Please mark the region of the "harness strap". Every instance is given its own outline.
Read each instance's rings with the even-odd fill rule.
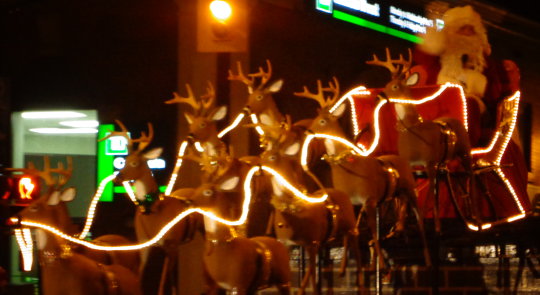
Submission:
[[[448,123],[443,121],[438,120],[434,120],[434,122],[438,124],[440,126],[441,132],[443,136],[441,140],[444,147],[444,152],[443,157],[440,162],[443,163],[449,160],[449,156],[453,154],[457,140],[457,135],[454,130],[452,130]]]

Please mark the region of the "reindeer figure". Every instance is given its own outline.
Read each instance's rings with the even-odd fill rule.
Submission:
[[[267,72],[261,66],[258,72],[246,75],[243,74],[242,68],[240,62],[238,62],[238,73],[236,76],[229,70],[229,80],[235,80],[243,82],[248,88],[249,96],[243,111],[249,115],[257,117],[257,122],[259,121],[266,125],[279,125],[284,119],[284,117],[277,107],[271,93],[276,93],[281,89],[283,82],[281,79],[269,84],[272,73],[272,69],[270,61],[267,60]],[[260,82],[257,86],[256,79],[260,77]]]
[[[274,208],[274,230],[278,239],[284,242],[300,245],[308,251],[309,266],[300,286],[299,294],[304,294],[307,285],[311,279],[314,294],[321,294],[320,285],[316,281],[316,258],[321,247],[337,244],[345,246],[345,254],[349,248],[357,262],[357,267],[360,267],[361,259],[358,243],[358,234],[353,207],[348,196],[343,192],[333,189],[323,189],[314,193],[314,195],[321,195],[327,193],[328,197],[326,202],[312,203],[302,200],[285,190],[275,177],[271,177],[271,182],[273,190],[272,201]],[[262,165],[267,166],[280,173],[286,179],[295,185],[298,190],[306,192],[306,187],[302,172],[302,168],[297,157],[303,138],[298,136],[289,119],[279,127],[265,126],[265,138],[264,145],[267,149],[260,155]],[[344,275],[348,256],[344,254],[339,274]],[[332,289],[330,284],[328,291],[332,294]]]
[[[71,244],[51,233],[38,229],[36,233],[42,284],[42,291],[44,295],[95,295],[124,294],[128,295],[140,294],[138,275],[138,252],[132,252],[116,253],[109,255],[90,250],[74,250]],[[65,202],[71,201],[75,196],[75,189],[71,187],[62,190],[62,186],[66,183],[71,174],[71,161],[68,160],[69,166],[66,170],[60,162],[57,168],[51,168],[49,160],[47,156],[44,160],[44,170],[39,172],[31,162],[28,169],[11,169],[17,171],[21,171],[42,178],[48,188],[47,192],[19,213],[18,219],[41,223],[56,227],[65,232],[73,232],[73,226]],[[113,245],[122,245],[129,244],[128,240],[120,236],[112,235],[106,235],[93,241],[99,243]],[[58,173],[58,178],[52,175]]]
[[[356,153],[350,148],[342,144],[337,145],[333,139],[325,138],[324,145],[326,150],[325,161],[330,165],[333,187],[345,193],[351,200],[354,205],[362,205],[362,209],[366,215],[368,226],[373,236],[377,233],[376,214],[377,207],[383,202],[389,200],[398,200],[398,217],[394,230],[397,234],[404,231],[408,207],[414,212],[424,247],[424,254],[426,266],[431,264],[424,233],[423,221],[416,203],[415,183],[408,163],[402,158],[395,155],[385,155],[377,157],[365,156]],[[328,87],[322,87],[321,81],[317,81],[318,93],[311,93],[306,86],[303,92],[295,93],[295,95],[312,99],[318,102],[320,106],[317,117],[313,119],[309,130],[314,133],[328,135],[344,139],[346,135],[338,121],[339,117],[344,113],[346,106],[343,104],[331,112],[339,96],[339,83],[335,77]],[[380,259],[380,264],[385,266],[378,239],[374,237],[373,242],[376,256]],[[333,96],[325,97],[324,92],[330,92]]]
[[[247,294],[255,294],[256,291],[273,285],[277,287],[279,294],[290,294],[290,273],[288,252],[286,247],[274,238],[261,236],[248,238],[240,236],[236,233],[235,228],[224,224],[205,215],[204,220],[206,242],[203,260],[209,275],[219,286],[234,294],[242,295]],[[238,218],[231,208],[241,206],[238,202],[239,198],[230,195],[236,195],[241,186],[240,181],[245,179],[242,175],[234,173],[230,166],[238,163],[224,154],[217,161],[220,167],[216,170],[208,169],[215,171],[207,181],[197,188],[194,193],[184,199],[187,204],[210,212],[222,218],[229,219]],[[202,164],[214,166],[214,161]],[[181,193],[175,192],[178,198],[182,197]]]
[[[412,64],[412,56],[410,50],[408,60],[404,59],[402,55],[396,60],[391,58],[390,51],[386,48],[386,61],[381,61],[375,54],[372,60],[366,64],[381,66],[389,70],[391,74],[391,81],[384,87],[383,98],[393,102],[397,120],[398,137],[398,149],[400,156],[408,160],[411,166],[424,166],[429,182],[429,188],[428,195],[434,199],[434,215],[436,232],[440,233],[440,227],[438,197],[438,180],[443,176],[447,183],[454,201],[450,177],[447,166],[450,161],[458,159],[468,179],[471,174],[471,147],[467,131],[461,120],[446,117],[433,120],[426,120],[421,117],[413,103],[401,103],[412,98],[409,88],[417,83],[418,74],[408,74]],[[459,214],[459,207],[455,206]]]
[[[223,119],[227,113],[227,107],[225,106],[216,107],[215,104],[216,98],[214,89],[211,83],[209,81],[206,94],[202,95],[199,99],[196,99],[189,84],[186,84],[187,93],[188,93],[187,97],[182,97],[175,92],[174,94],[174,98],[166,101],[165,104],[182,103],[190,105],[192,109],[191,112],[185,112],[184,114],[189,125],[189,138],[200,143],[205,153],[209,156],[213,156],[217,155],[220,149],[226,149],[226,145],[218,136],[216,122]]]
[[[145,151],[145,149],[150,143],[153,137],[153,126],[148,123],[149,133],[142,132],[141,137],[137,139],[130,138],[127,128],[121,121],[115,120],[121,129],[121,131],[112,132],[100,141],[113,136],[121,136],[126,138],[128,142],[128,155],[125,161],[125,165],[115,178],[116,182],[132,181],[134,182],[137,210],[135,216],[135,230],[138,241],[146,241],[156,235],[166,223],[173,219],[179,213],[187,208],[182,201],[169,197],[163,197],[158,190],[158,186],[147,163],[147,160],[158,158],[162,151],[161,147]],[[178,245],[190,241],[198,227],[197,215],[191,215],[174,226],[163,238],[160,245],[165,252],[165,259],[158,294],[162,294],[167,283],[175,288],[177,279],[176,271],[177,269]],[[148,263],[148,250],[142,252],[143,256],[143,266]],[[184,189],[184,194],[188,194],[191,189]],[[139,143],[135,150],[134,143]]]

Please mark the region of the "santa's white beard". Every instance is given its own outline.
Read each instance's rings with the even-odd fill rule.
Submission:
[[[437,81],[440,85],[447,82],[456,83],[463,86],[466,95],[479,100],[483,97],[487,83],[487,79],[483,73],[486,65],[483,50],[482,41],[476,36],[465,36],[454,34],[450,34],[446,36],[448,41],[444,52],[440,56],[441,70],[439,73]]]

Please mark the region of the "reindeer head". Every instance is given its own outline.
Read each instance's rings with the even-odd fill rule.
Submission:
[[[203,183],[198,187],[188,196],[182,198],[193,207],[197,207],[206,210],[212,211],[217,214],[225,214],[229,211],[231,207],[240,204],[234,204],[233,199],[228,197],[230,193],[237,194],[241,191],[240,178],[241,178],[238,167],[238,159],[227,153],[222,149],[219,155],[210,157],[204,154],[199,157],[195,155],[189,155],[188,157],[200,163],[207,176],[203,179]]]
[[[412,56],[410,48],[408,51],[408,60],[405,60],[400,53],[399,59],[392,59],[389,49],[386,47],[386,61],[381,61],[374,53],[373,60],[365,62],[368,64],[380,66],[384,67],[390,71],[391,77],[390,82],[386,84],[383,92],[386,98],[411,98],[410,87],[418,83],[419,79],[418,72],[410,73],[412,62]]]
[[[260,156],[262,164],[274,167],[284,159],[290,158],[297,155],[301,147],[302,139],[303,141],[304,128],[292,124],[290,116],[286,115],[286,120],[277,126],[270,126],[262,124],[258,125],[264,130],[264,135],[261,140],[261,144],[264,148],[264,150]]]
[[[128,141],[128,155],[125,160],[125,166],[120,170],[115,179],[116,182],[129,181],[134,181],[137,189],[136,197],[140,197],[157,190],[157,185],[153,179],[151,171],[147,163],[148,160],[155,159],[160,156],[162,152],[162,148],[155,148],[149,151],[145,151],[145,148],[149,145],[153,138],[153,127],[151,123],[148,123],[148,134],[145,132],[141,132],[141,137],[137,139],[133,139],[131,138],[127,129],[121,121],[115,119],[115,121],[120,127],[122,131],[112,131],[107,137],[98,140],[101,141],[114,136],[122,136]],[[136,142],[138,145],[136,149],[133,147]]]
[[[227,107],[225,106],[215,107],[216,96],[215,91],[211,83],[208,82],[207,92],[198,99],[198,100],[194,97],[193,92],[189,84],[186,84],[187,93],[188,93],[187,97],[181,97],[175,91],[174,98],[164,102],[168,104],[177,103],[184,103],[190,105],[192,108],[191,112],[185,112],[184,114],[189,125],[189,135],[198,141],[205,142],[217,138],[217,130],[215,122],[225,118],[227,111]]]
[[[344,113],[346,105],[342,104],[336,108],[334,108],[335,103],[339,100],[339,84],[337,79],[333,76],[333,82],[329,82],[328,87],[323,87],[320,80],[317,81],[317,85],[318,89],[317,93],[311,93],[305,85],[303,90],[305,91],[293,93],[297,96],[312,99],[318,102],[320,107],[318,110],[318,115],[312,121],[309,130],[315,133],[322,133],[339,136],[343,136],[343,132],[338,120]],[[323,94],[328,91],[332,96],[327,97]]]
[[[37,170],[33,162],[28,162],[28,168],[22,169],[9,169],[13,171],[20,171],[30,175],[36,176],[42,179],[47,187],[47,191],[38,199],[29,204],[25,209],[19,212],[19,219],[25,219],[54,226],[67,232],[73,232],[75,228],[71,228],[72,223],[69,214],[68,210],[64,202],[72,201],[75,197],[76,191],[75,187],[63,188],[71,176],[72,172],[72,157],[67,157],[68,169],[64,168],[63,162],[59,162],[57,168],[50,168],[50,157],[44,156],[44,167],[42,171]]]
[[[279,91],[283,85],[283,80],[278,80],[272,83],[268,83],[272,73],[271,63],[267,59],[267,66],[268,70],[265,72],[262,67],[259,67],[259,71],[256,73],[248,74],[247,76],[243,74],[240,62],[238,62],[238,73],[236,76],[229,70],[229,80],[237,80],[242,82],[248,87],[249,97],[244,109],[249,112],[258,115],[265,111],[268,111],[272,112],[274,116],[278,116],[279,112],[277,111],[277,107],[273,98],[272,94]],[[282,118],[274,117],[274,121],[280,122]],[[260,78],[260,83],[256,85],[256,78]]]

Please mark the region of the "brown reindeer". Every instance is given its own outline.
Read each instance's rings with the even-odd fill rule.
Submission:
[[[431,265],[424,234],[423,221],[416,203],[415,183],[408,163],[402,158],[396,155],[385,155],[377,157],[363,156],[343,144],[339,144],[331,138],[325,138],[324,145],[326,150],[325,161],[330,165],[333,187],[342,191],[349,197],[354,205],[362,205],[362,209],[366,215],[368,226],[373,236],[373,242],[376,256],[380,258],[379,262],[384,266],[384,262],[378,239],[375,238],[377,230],[376,211],[383,201],[398,201],[398,218],[393,232],[399,233],[404,230],[408,208],[412,210],[415,216],[424,246],[424,255],[426,264]],[[295,95],[312,99],[318,102],[320,106],[317,117],[313,119],[310,129],[312,133],[329,135],[345,139],[346,135],[338,120],[345,110],[345,104],[341,105],[331,112],[339,96],[339,88],[338,81],[334,77],[334,82],[329,83],[329,87],[322,87],[322,83],[318,81],[318,93],[312,93],[304,86],[304,91]],[[331,92],[331,97],[325,97],[324,92]]]
[[[137,139],[131,139],[127,129],[121,121],[115,120],[122,130],[113,132],[101,140],[114,136],[124,136],[128,141],[128,155],[125,160],[125,166],[120,170],[115,179],[116,182],[132,181],[135,189],[136,204],[138,208],[135,215],[135,230],[137,238],[141,243],[155,236],[165,224],[187,208],[183,202],[174,198],[160,195],[157,184],[147,163],[148,160],[157,158],[162,153],[162,148],[154,148],[148,151],[144,151],[153,138],[153,127],[148,123],[149,133],[142,132],[141,137]],[[177,275],[178,245],[190,241],[198,227],[197,215],[190,215],[174,226],[162,239],[159,246],[166,252],[158,294],[162,293],[168,283],[174,290],[177,280]],[[142,251],[143,266],[148,263],[148,253],[146,249]],[[139,143],[135,150],[134,143]],[[184,189],[185,194],[190,189]]]
[[[47,231],[37,230],[37,242],[42,284],[42,292],[46,295],[61,295],[76,294],[81,295],[140,294],[138,275],[138,253],[130,251],[119,253],[105,253],[98,251],[76,249],[67,241]],[[60,162],[58,168],[50,168],[49,158],[45,157],[43,171],[38,171],[32,163],[28,169],[16,169],[42,178],[48,188],[47,192],[19,213],[17,218],[21,221],[31,221],[45,224],[55,227],[64,232],[73,233],[73,227],[65,202],[72,200],[75,195],[75,188],[61,189],[71,174],[71,167],[66,170]],[[108,235],[93,240],[94,243],[112,245],[122,245],[129,244],[128,240],[120,236],[112,235]],[[57,178],[52,174],[58,174]]]
[[[284,117],[277,107],[277,106],[271,94],[277,92],[282,88],[283,80],[280,79],[270,84],[269,83],[272,73],[271,61],[267,60],[267,72],[260,66],[258,72],[245,75],[244,76],[240,62],[238,62],[238,73],[236,76],[229,70],[229,80],[235,80],[240,81],[248,87],[249,96],[243,111],[250,115],[253,114],[257,116],[259,121],[262,114],[266,115],[267,121],[261,123],[268,125],[273,125],[280,124],[284,119]],[[260,82],[257,86],[256,79],[260,77]]]
[[[174,98],[166,101],[165,104],[184,103],[190,105],[192,110],[184,113],[189,126],[189,138],[200,143],[205,153],[209,156],[213,156],[217,155],[220,149],[225,149],[226,145],[218,136],[216,122],[223,119],[227,113],[227,107],[223,106],[215,107],[216,100],[215,91],[210,81],[207,88],[207,92],[198,99],[196,99],[189,84],[186,85],[188,95],[183,97],[174,92]]]
[[[288,252],[286,247],[274,238],[261,236],[248,238],[238,235],[234,227],[219,222],[206,215],[204,220],[206,243],[203,259],[206,269],[213,280],[221,287],[234,294],[255,294],[256,291],[273,285],[277,287],[279,294],[290,294],[290,273]],[[243,175],[233,173],[237,170],[229,166],[239,164],[235,160],[231,161],[230,157],[224,155],[217,160],[219,169],[208,169],[215,171],[207,181],[197,188],[194,193],[184,199],[192,206],[208,211],[222,218],[230,220],[239,218],[231,207],[242,207],[236,195],[242,186],[241,181],[245,180]],[[173,193],[179,198],[183,197],[181,193]],[[216,165],[212,160],[208,165]]]
[[[347,250],[350,249],[357,262],[357,267],[360,267],[360,253],[358,243],[358,231],[354,211],[348,195],[336,189],[324,188],[313,195],[328,194],[327,200],[323,202],[317,202],[311,203],[299,198],[284,188],[275,177],[271,177],[271,183],[273,188],[272,203],[275,209],[273,226],[277,238],[283,242],[295,244],[303,247],[308,251],[309,266],[300,286],[299,294],[304,294],[307,285],[311,279],[314,294],[321,294],[320,285],[316,281],[316,259],[320,248],[326,246],[343,245],[345,249],[341,267],[340,274],[344,275],[347,262]],[[265,138],[264,142],[265,150],[260,156],[261,160],[260,164],[271,168],[279,173],[300,191],[307,191],[302,168],[297,155],[304,137],[299,136],[289,120],[278,127],[265,126]],[[327,290],[332,293],[331,285]]]
[[[453,195],[450,177],[447,166],[450,161],[458,159],[467,179],[471,174],[471,146],[466,128],[460,120],[453,118],[446,117],[433,120],[426,120],[421,117],[412,101],[406,102],[411,99],[410,86],[415,85],[419,75],[409,73],[412,63],[412,56],[410,50],[408,60],[404,59],[402,55],[397,59],[392,59],[388,47],[386,53],[386,61],[381,61],[375,54],[372,60],[366,63],[384,67],[391,72],[391,81],[387,83],[383,91],[383,97],[393,103],[397,119],[398,139],[398,147],[399,155],[408,160],[411,166],[424,166],[429,182],[428,196],[432,197],[434,201],[434,215],[436,232],[440,232],[440,224],[438,210],[438,182],[441,178],[447,182],[451,195]]]

